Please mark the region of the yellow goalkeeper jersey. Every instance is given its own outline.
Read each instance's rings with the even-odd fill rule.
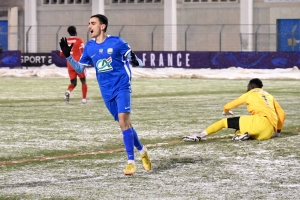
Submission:
[[[227,112],[233,108],[237,107],[243,104],[246,104],[247,108],[247,109],[251,115],[256,115],[263,116],[267,117],[267,118],[274,128],[275,131],[280,130],[282,129],[284,121],[286,116],[284,111],[276,100],[272,95],[260,88],[255,88],[245,93],[238,98],[224,105],[224,112]]]

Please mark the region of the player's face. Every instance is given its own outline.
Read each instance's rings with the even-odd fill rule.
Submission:
[[[90,33],[92,38],[96,38],[101,35],[101,32],[102,34],[104,27],[105,29],[105,25],[100,23],[99,19],[96,17],[92,17],[94,18],[90,18],[89,23],[88,30],[89,28]]]

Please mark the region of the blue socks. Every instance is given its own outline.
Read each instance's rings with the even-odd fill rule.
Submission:
[[[136,132],[134,128],[131,128],[133,133],[134,139],[134,145],[137,149],[137,150],[141,151],[143,148],[143,146],[138,137]]]
[[[136,147],[140,152],[143,148],[143,146],[139,139],[135,130],[133,129],[135,128],[132,128],[122,131],[123,135],[123,140],[127,155],[129,161],[130,160],[134,160],[134,147]]]
[[[127,155],[129,161],[130,160],[134,160],[134,138],[132,129],[129,129],[122,131],[123,135],[123,140]]]

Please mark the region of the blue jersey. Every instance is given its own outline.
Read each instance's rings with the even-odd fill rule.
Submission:
[[[130,46],[121,38],[116,36],[112,36],[108,35],[104,41],[99,44],[92,40],[88,41],[84,49],[84,51],[79,61],[80,65],[88,66],[93,63],[96,71],[96,76],[101,92],[104,101],[108,101],[115,97],[119,92],[125,89],[131,90],[131,71],[128,59],[126,57],[131,50]]]

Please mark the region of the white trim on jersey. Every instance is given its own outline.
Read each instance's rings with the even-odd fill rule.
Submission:
[[[130,48],[124,55],[126,58],[128,54],[128,53],[132,51],[131,50]],[[131,59],[130,58],[130,60],[131,60]]]
[[[129,71],[127,64],[126,66],[126,61],[123,61],[124,65],[124,69],[125,69],[129,78],[129,82],[131,82],[131,74],[130,69]],[[130,67],[130,64],[129,65]]]

